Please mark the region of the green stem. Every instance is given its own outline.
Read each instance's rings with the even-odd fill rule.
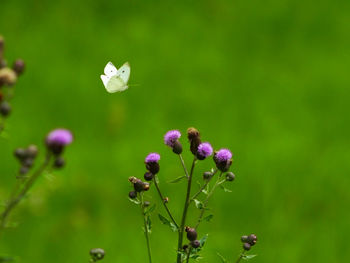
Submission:
[[[235,263],[239,263],[242,258],[244,257],[245,253],[245,251],[243,250],[237,259]]]
[[[209,193],[208,193],[207,197],[203,203],[203,208],[201,210],[200,215],[198,219],[197,223],[195,227],[195,229],[197,229],[201,222],[204,215],[206,209],[205,209],[207,205],[210,198],[214,192],[217,187],[218,186],[224,182],[225,180],[224,181],[220,180],[222,173],[221,171],[221,173],[218,177],[213,187]]]
[[[217,168],[207,180],[205,184],[201,187],[197,193],[193,195],[192,199],[191,197],[191,202],[205,189],[210,182],[211,180],[217,172],[218,170]]]
[[[192,247],[190,246],[189,245],[186,259],[186,263],[188,263],[190,258],[190,254]]]
[[[149,237],[148,224],[147,219],[148,221],[145,211],[145,209],[143,195],[144,194],[140,193],[141,205],[141,209],[144,222],[144,232],[146,240],[147,248],[148,253],[149,263],[152,263],[151,250]]]
[[[190,200],[191,188],[193,173],[196,161],[197,160],[195,156],[193,160],[191,170],[188,179],[187,190],[183,213],[181,223],[179,230],[178,240],[177,259],[177,263],[181,263],[182,260],[181,253],[183,241],[183,237],[186,220],[186,219],[188,208],[190,204]]]
[[[184,170],[186,177],[189,178],[188,171],[184,162],[183,158],[181,154],[179,154],[179,157]]]
[[[44,162],[39,168],[39,169],[34,172],[31,177],[27,180],[19,194],[10,200],[0,217],[0,234],[5,227],[6,225],[7,219],[11,212],[20,202],[30,189],[33,185],[37,179],[42,173],[50,162],[51,156],[50,154],[47,154]]]
[[[178,228],[178,224],[177,224],[168,207],[165,201],[164,197],[161,192],[158,184],[157,181],[156,175],[155,174],[153,181],[159,195],[164,207],[166,210],[170,218],[176,227]]]

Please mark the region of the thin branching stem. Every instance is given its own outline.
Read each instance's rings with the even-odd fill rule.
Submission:
[[[186,196],[183,213],[182,216],[181,224],[178,233],[179,231],[178,240],[178,246],[177,253],[178,251],[177,258],[177,263],[181,263],[182,259],[181,253],[183,241],[183,237],[186,220],[186,219],[188,208],[190,204],[190,198],[192,181],[193,173],[196,162],[196,157],[194,157],[192,164],[190,173],[188,178],[187,191]]]
[[[214,185],[211,190],[208,194],[206,198],[203,203],[203,207],[202,208],[196,225],[195,228],[196,229],[198,228],[201,222],[203,217],[209,200],[212,195],[217,187],[218,186],[222,184],[225,180],[220,180],[222,173],[221,171],[221,173],[218,177]]]
[[[192,196],[191,201],[191,202],[205,189],[210,182],[211,180],[217,172],[218,170],[217,168],[207,180],[203,186],[201,187],[200,188],[197,193]]]
[[[163,195],[162,194],[159,187],[156,176],[155,174],[153,181],[154,181],[154,184],[160,197],[162,203],[170,218],[176,227],[177,228],[178,228],[178,224],[177,224],[168,207]]]
[[[45,158],[44,162],[43,163],[29,178],[24,185],[21,191],[15,197],[10,200],[9,201],[5,208],[0,217],[0,234],[6,225],[7,219],[13,209],[17,206],[33,185],[38,178],[46,168],[50,162],[51,156],[52,155],[48,153]]]
[[[245,254],[245,250],[243,250],[240,254],[235,263],[239,263],[244,256]]]
[[[179,154],[179,157],[184,170],[185,174],[188,180],[189,176],[188,171],[186,167],[185,163],[181,154]]]
[[[142,214],[144,223],[144,232],[146,240],[148,256],[149,260],[149,263],[152,263],[151,249],[150,244],[149,235],[149,231],[147,215],[146,215],[144,202],[143,193],[140,193],[140,197],[141,203],[140,202],[141,210]]]

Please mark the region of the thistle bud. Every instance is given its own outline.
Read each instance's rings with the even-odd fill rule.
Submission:
[[[65,164],[65,161],[63,157],[59,156],[55,159],[53,166],[58,169],[62,168]]]
[[[1,101],[0,108],[0,114],[5,117],[6,117],[10,114],[11,110],[11,107],[9,103],[5,101],[3,101],[2,103]]]
[[[130,191],[128,195],[129,195],[129,198],[134,199],[138,196],[137,195],[136,191]]]
[[[35,145],[29,145],[26,151],[27,151],[27,155],[32,158],[35,158],[37,156],[38,152],[38,147]]]
[[[160,155],[157,153],[149,153],[145,159],[146,169],[154,175],[158,173],[160,168],[159,163],[158,163],[160,159]]]
[[[134,184],[134,188],[136,192],[140,192],[144,190],[144,183],[139,179],[138,178]]]
[[[202,143],[198,146],[197,153],[196,155],[199,160],[203,160],[213,154],[213,149],[210,143],[206,142],[204,143]]]
[[[257,241],[257,239],[256,235],[252,234],[248,236],[247,241],[251,246],[255,245]]]
[[[198,146],[201,144],[200,135],[199,131],[196,129],[192,127],[190,128],[188,128],[187,132],[188,138],[190,142],[190,148],[191,152],[195,155],[197,155]]]
[[[189,241],[193,241],[197,239],[197,233],[195,229],[194,228],[186,227],[185,230],[187,233],[187,238]]]
[[[146,172],[144,175],[144,179],[147,181],[151,181],[153,178],[154,177],[152,173],[150,172]]]
[[[243,235],[242,237],[241,235],[241,242],[246,243],[244,242],[248,242],[248,236],[247,235]]]
[[[63,129],[57,129],[52,131],[47,135],[46,139],[46,143],[47,147],[52,153],[56,155],[60,155],[63,151],[65,146],[71,144],[73,140],[73,136],[71,132],[69,130]]]
[[[18,59],[14,62],[13,69],[16,72],[17,76],[21,75],[23,72],[25,68],[25,64],[23,60],[19,59]]]
[[[150,187],[150,184],[145,182],[143,184],[143,191],[148,191]]]
[[[226,175],[226,181],[234,181],[235,177],[234,173],[230,172],[229,171]]]
[[[177,154],[181,154],[183,150],[182,144],[178,141],[176,141],[173,146],[173,148],[172,148],[174,153]]]
[[[182,152],[182,146],[180,142],[178,141],[181,136],[181,135],[180,131],[176,130],[171,130],[167,132],[164,137],[164,142],[167,146],[171,147],[174,153],[177,154],[181,154]]]
[[[191,241],[191,245],[193,248],[197,248],[200,247],[200,241],[198,240],[193,240],[195,241]]]
[[[30,168],[26,166],[22,166],[19,171],[20,175],[24,175],[28,173]]]
[[[17,148],[14,152],[15,157],[19,160],[21,161],[22,160],[26,159],[28,156],[28,154],[26,150],[22,148]]]
[[[245,251],[249,251],[251,249],[251,245],[249,243],[245,243],[243,244],[243,248]]]

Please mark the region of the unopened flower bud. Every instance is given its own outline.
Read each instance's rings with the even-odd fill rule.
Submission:
[[[34,158],[37,156],[38,152],[38,147],[35,145],[32,145],[28,146],[27,150],[26,150],[29,157]]]
[[[251,246],[255,245],[257,241],[257,239],[256,235],[252,234],[248,236],[247,241]]]
[[[103,259],[105,255],[105,251],[103,249],[99,248],[95,248],[90,250],[90,255],[94,263],[95,262],[99,260],[102,260]]]
[[[183,245],[183,250],[185,250],[185,252],[188,248],[188,244],[184,244],[186,245]]]
[[[22,163],[23,165],[24,166],[29,168],[32,167],[32,166],[34,162],[35,161],[31,158],[27,158],[25,159],[24,159]]]
[[[54,163],[54,167],[60,169],[58,168],[62,168],[65,164],[65,161],[63,157],[59,156],[55,159]]]
[[[14,62],[13,69],[16,72],[17,76],[21,75],[23,72],[25,68],[25,64],[23,60],[19,59],[18,59]]]
[[[197,248],[200,247],[200,241],[198,240],[193,240],[195,241],[191,241],[191,245],[193,248]]]
[[[151,181],[153,178],[154,177],[152,173],[150,172],[146,172],[144,175],[144,179],[147,181]]]
[[[22,160],[28,157],[27,152],[25,149],[21,148],[17,148],[14,152],[15,157],[21,161]]]
[[[23,175],[27,174],[28,173],[30,168],[26,166],[22,166],[19,171],[20,174]]]
[[[129,198],[134,199],[137,197],[137,192],[135,191],[130,191],[129,194]]]
[[[0,108],[0,114],[5,117],[9,115],[11,111],[11,107],[9,103],[5,101],[3,101],[2,103],[1,101]]]
[[[137,179],[134,184],[134,188],[136,192],[140,192],[144,190],[144,183],[139,179]]]
[[[190,148],[191,152],[195,155],[197,155],[198,146],[201,144],[200,135],[199,131],[196,129],[192,127],[190,128],[188,128],[187,132],[188,138],[190,142]]]
[[[251,245],[248,243],[244,243],[243,245],[243,249],[247,251],[249,251],[251,249]]]
[[[226,181],[234,181],[235,177],[234,173],[230,172],[229,171],[226,175]]]
[[[0,86],[2,85],[6,85],[10,86],[15,84],[17,80],[17,76],[14,70],[13,70],[9,68],[5,67],[0,69]]]
[[[193,241],[197,239],[197,233],[195,229],[194,228],[186,227],[185,231],[187,232],[187,239],[191,241]]]
[[[176,141],[173,146],[173,148],[172,148],[174,153],[177,154],[181,154],[183,150],[182,145],[179,141]]]
[[[247,242],[248,242],[248,236],[247,235],[243,235],[242,237],[241,235],[241,242],[244,242],[242,243]]]

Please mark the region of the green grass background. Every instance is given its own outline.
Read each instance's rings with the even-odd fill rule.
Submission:
[[[162,155],[160,179],[163,190],[170,198],[170,207],[178,218],[183,204],[185,184],[170,185],[166,182],[180,175],[182,171],[177,157],[163,143],[162,137],[167,130],[176,128],[185,133],[187,127],[194,126],[200,129],[203,139],[211,142],[215,148],[227,147],[233,150],[236,181],[229,186],[233,193],[218,191],[210,203],[214,217],[212,222],[203,224],[198,234],[210,233],[202,262],[219,262],[217,251],[233,262],[241,248],[240,235],[255,232],[260,242],[251,252],[259,255],[252,262],[347,262],[350,258],[348,245],[350,212],[349,86],[350,82],[350,1],[293,1],[289,0],[247,1],[238,0],[168,1],[83,1],[3,0],[0,7],[0,32],[6,39],[6,56],[11,63],[17,56],[26,60],[27,70],[16,86],[16,96],[12,102],[13,112],[7,122],[9,139],[0,139],[0,198],[4,200],[13,184],[18,165],[11,153],[16,147],[36,143],[44,152],[43,137],[54,127],[67,127],[75,133],[75,142],[66,150],[67,167],[52,178],[41,178],[26,201],[21,204],[12,217],[19,227],[7,231],[0,241],[0,254],[16,255],[21,262],[87,262],[89,248],[103,247],[107,254],[104,262],[146,262],[146,253],[139,209],[126,198],[131,185],[126,181],[129,176],[142,176],[145,170],[142,160],[149,151],[157,151]],[[130,89],[120,94],[107,94],[99,77],[108,60],[119,66],[127,60],[131,65]],[[154,262],[175,262],[176,234],[160,223],[155,213],[152,240]],[[212,160],[199,163],[195,173],[196,181],[201,181],[201,173],[212,166]],[[151,202],[159,202],[152,188],[148,195]],[[193,159],[186,149],[185,158],[188,166]],[[182,141],[187,150],[187,143],[184,135]],[[194,222],[195,211],[189,223]],[[161,206],[158,211],[165,214]]]

